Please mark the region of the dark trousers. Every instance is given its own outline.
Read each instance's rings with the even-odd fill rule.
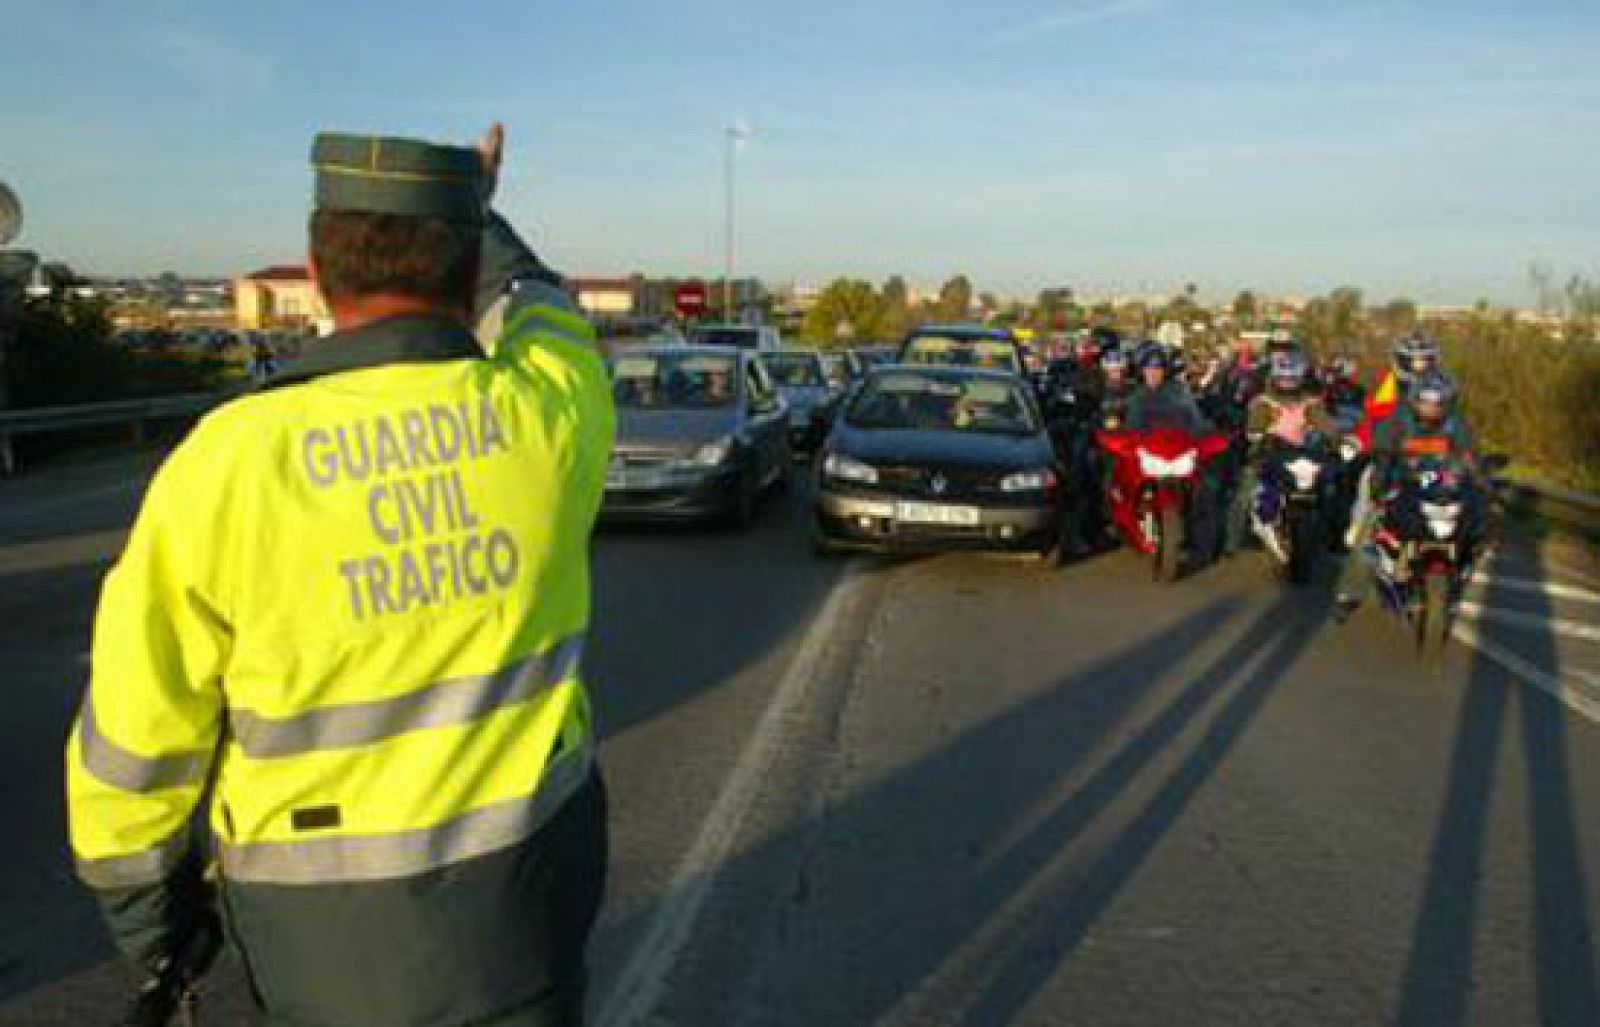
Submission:
[[[553,991],[529,1005],[483,1022],[482,1027],[582,1027],[587,989],[586,944],[598,916],[604,890],[608,845],[607,798],[598,768],[542,831],[536,839],[548,864],[551,886],[548,911],[558,944],[552,954],[550,976],[554,983]]]

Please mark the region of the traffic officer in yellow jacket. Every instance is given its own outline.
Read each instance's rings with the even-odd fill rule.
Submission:
[[[317,195],[310,225],[311,268],[337,327],[259,389],[207,415],[155,475],[124,553],[105,583],[94,630],[92,680],[68,746],[71,841],[81,878],[99,892],[118,946],[154,980],[165,981],[212,925],[214,895],[268,1023],[353,1025],[570,1024],[582,1021],[585,941],[598,907],[605,860],[604,800],[594,761],[594,727],[579,668],[590,614],[589,545],[613,434],[614,409],[591,327],[575,313],[555,278],[487,204],[501,160],[498,125],[480,148],[443,147],[405,139],[323,134],[313,148]],[[208,799],[209,838],[198,845],[190,816]],[[491,309],[498,336],[480,345],[471,327]]]

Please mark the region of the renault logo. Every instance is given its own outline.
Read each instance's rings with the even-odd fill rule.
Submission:
[[[949,486],[949,481],[942,473],[936,472],[929,478],[929,486],[931,491],[936,495],[943,495],[947,490]]]

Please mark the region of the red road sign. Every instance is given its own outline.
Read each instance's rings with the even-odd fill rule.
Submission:
[[[705,283],[697,281],[682,283],[675,289],[674,302],[676,313],[683,318],[692,318],[701,316],[706,312],[708,305],[708,290]]]

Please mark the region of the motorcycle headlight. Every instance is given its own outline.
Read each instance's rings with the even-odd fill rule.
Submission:
[[[1315,461],[1304,458],[1300,458],[1288,463],[1287,468],[1293,478],[1298,491],[1309,491],[1314,487],[1321,472],[1321,466]]]
[[[1196,467],[1197,455],[1194,450],[1188,451],[1176,458],[1169,460],[1158,457],[1146,450],[1141,449],[1138,453],[1141,471],[1145,476],[1150,478],[1187,477],[1193,473]]]
[[[874,467],[845,454],[833,453],[828,455],[824,462],[823,469],[826,476],[840,480],[868,484],[876,484],[879,480],[879,471]]]
[[[694,465],[706,467],[717,466],[725,462],[731,453],[733,446],[733,440],[731,436],[725,436],[703,445],[697,450],[689,462]]]
[[[1054,472],[1048,468],[1015,472],[1005,476],[1000,480],[999,487],[1002,492],[1015,492],[1046,491],[1055,487],[1057,482]]]

